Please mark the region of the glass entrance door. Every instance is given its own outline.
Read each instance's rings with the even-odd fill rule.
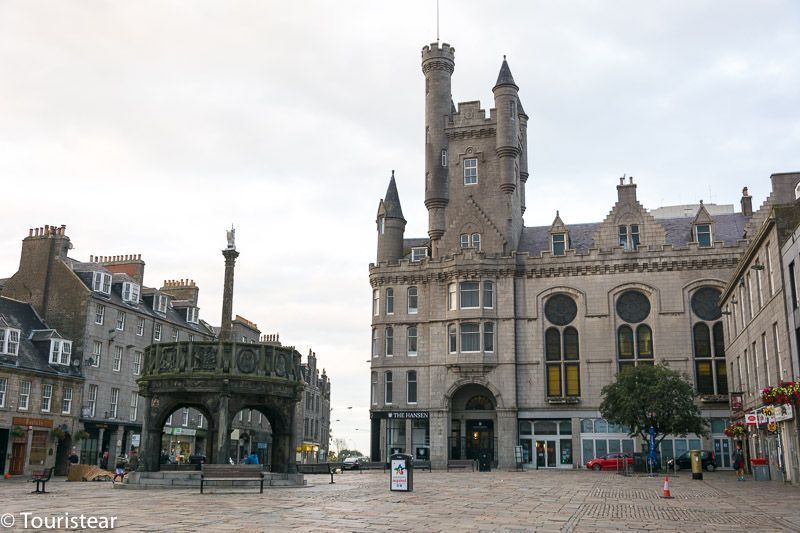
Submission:
[[[488,454],[489,458],[494,458],[494,445],[493,424],[493,420],[468,420],[466,423],[466,459],[479,459],[482,454]]]
[[[536,456],[537,466],[541,468],[556,467],[557,465],[557,455],[556,440],[536,440]]]
[[[731,468],[731,460],[730,439],[726,437],[724,438],[714,438],[713,441],[717,467],[722,468]]]

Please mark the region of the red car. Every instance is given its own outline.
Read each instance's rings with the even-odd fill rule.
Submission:
[[[625,462],[629,465],[633,465],[633,458],[630,454],[622,453],[612,453],[601,457],[592,459],[586,463],[585,467],[596,471],[605,470],[619,470],[624,468]]]

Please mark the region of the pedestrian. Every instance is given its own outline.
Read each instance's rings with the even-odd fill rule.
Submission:
[[[77,464],[79,461],[79,457],[75,448],[72,448],[71,452],[68,459],[71,464]]]
[[[106,470],[108,469],[109,453],[107,449],[102,452],[100,466],[102,469]]]
[[[246,457],[244,461],[244,464],[256,464],[256,465],[260,464],[260,462],[258,456],[255,452],[253,452]]]
[[[737,473],[737,481],[745,481],[744,473],[745,467],[744,455],[742,451],[741,446],[737,444],[736,450],[733,455],[733,466]]]
[[[115,467],[115,471],[114,476],[111,483],[114,483],[118,477],[122,483],[124,480],[125,471],[126,459],[124,455],[120,455],[116,458]]]

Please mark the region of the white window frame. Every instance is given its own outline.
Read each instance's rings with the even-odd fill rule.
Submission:
[[[8,379],[4,377],[0,377],[0,408],[5,407],[5,400],[7,392],[7,387]]]
[[[89,416],[93,418],[96,416],[96,410],[98,391],[98,385],[90,384],[88,389],[87,398],[87,404],[89,408]]]
[[[28,411],[30,406],[31,381],[20,381],[19,390],[19,396],[18,409],[21,411]]]
[[[392,326],[386,326],[384,332],[385,338],[384,336],[385,357],[393,357],[394,353],[394,331]]]
[[[386,315],[394,315],[394,288],[386,288],[386,303],[385,301],[386,309]]]
[[[138,400],[139,398],[138,391],[132,391],[131,396],[130,408],[129,417],[130,421],[136,421],[138,414]]]
[[[111,388],[109,418],[116,419],[118,414],[119,394],[120,388]]]
[[[419,290],[417,286],[412,286],[407,289],[407,314],[418,314]],[[412,307],[412,297],[414,304]],[[413,290],[413,295],[411,294]]]
[[[138,350],[133,352],[133,357],[131,362],[131,366],[133,374],[137,376],[141,374],[141,370],[143,357],[143,352]]]
[[[379,355],[378,344],[378,332],[377,328],[373,327],[372,330],[372,356],[377,358],[380,354]]]
[[[131,282],[123,282],[122,289],[122,297],[123,301],[133,304],[137,304],[139,302],[140,292],[140,287],[138,284]]]
[[[187,322],[190,323],[197,324],[198,322],[198,308],[196,307],[188,307],[187,310]]]
[[[458,291],[459,309],[480,309],[481,285],[480,281],[463,281],[459,282]],[[475,294],[476,292],[477,305],[473,306],[465,306],[463,302],[464,298],[463,299],[464,285],[468,283],[473,283],[476,285]],[[472,290],[467,292],[473,292]]]
[[[51,339],[50,358],[50,364],[55,364],[68,366],[70,363],[70,358],[72,345],[71,341]]]
[[[459,353],[481,353],[482,335],[481,327],[479,322],[464,322],[459,324],[459,336],[458,340],[460,351]],[[463,350],[464,342],[464,334],[477,336],[477,350]],[[466,326],[477,326],[477,331],[473,332],[465,333],[463,328]]]
[[[373,316],[380,316],[380,293],[379,289],[373,289]]]
[[[169,298],[165,295],[159,294],[157,298],[157,312],[162,314],[166,314]]]
[[[476,250],[476,251],[480,251],[481,249],[481,237],[480,233],[472,233],[470,237],[470,247]]]
[[[102,293],[110,296],[111,288],[112,278],[111,274],[103,272],[97,271],[93,272],[92,289],[93,291]]]
[[[102,342],[95,340],[93,343],[93,349],[92,353],[93,363],[92,367],[99,367],[102,356]]]
[[[567,241],[565,233],[555,233],[551,235],[551,252],[553,256],[564,256],[567,249]],[[563,246],[563,250],[560,251],[560,253],[556,251],[556,244]]]
[[[699,247],[708,248],[713,246],[713,241],[712,228],[711,224],[695,224],[695,240],[698,244]],[[702,244],[700,237],[702,235],[708,235],[708,244]],[[701,228],[705,228],[702,232]]]
[[[392,371],[384,371],[384,405],[393,405],[393,376]]]
[[[409,325],[407,328],[407,356],[414,357],[418,355],[418,325]],[[413,336],[411,335],[412,329],[414,334]],[[412,337],[413,339],[413,350],[412,347]]]
[[[441,153],[441,166],[446,168],[447,166],[447,150],[442,148]]]
[[[126,313],[123,311],[119,310],[117,311],[116,330],[120,331],[124,331],[126,318]]]
[[[0,354],[14,355],[14,356],[18,355],[20,334],[20,330],[13,328],[0,328]]]
[[[407,386],[406,395],[406,403],[409,405],[416,405],[418,402],[418,374],[416,370],[410,370],[406,372],[406,382]],[[414,394],[415,398],[413,402],[409,399],[410,395],[409,393],[411,388],[412,382],[414,386]],[[411,380],[411,376],[412,372],[415,379]]]
[[[481,340],[484,353],[494,353],[495,349],[496,342],[495,331],[495,323],[491,321],[482,322]],[[486,341],[488,335],[491,340],[491,347],[487,349],[487,343]]]
[[[376,406],[378,402],[377,399],[377,392],[378,376],[377,372],[373,371],[371,378],[371,391],[370,389],[371,397],[371,404]]]
[[[204,420],[204,416],[202,413],[198,413],[198,417],[197,428],[203,429]],[[259,425],[261,422],[261,414],[259,411]]]
[[[469,234],[464,233],[466,234],[460,234],[460,239],[459,237],[460,244],[460,248],[462,249],[469,248],[470,246],[470,238]]]
[[[418,262],[422,259],[428,257],[428,251],[427,247],[413,247],[411,251],[411,262]]]
[[[49,413],[52,405],[53,385],[44,383],[46,384],[42,384],[42,395],[40,405],[40,411],[43,413]]]
[[[142,336],[144,335],[145,323],[145,319],[142,317],[137,317],[137,324],[136,335],[138,336]]]
[[[467,158],[463,160],[463,169],[464,185],[474,185],[478,183],[478,158]]]
[[[177,328],[173,328],[172,341],[174,342],[178,342],[179,338],[179,331]],[[246,341],[247,340],[243,341],[246,342]]]
[[[123,354],[123,347],[116,344],[112,364],[112,370],[117,372],[121,371]]]
[[[100,325],[104,325],[104,319],[106,307],[102,304],[98,303],[97,302],[95,312],[95,324]]]
[[[162,332],[162,324],[158,323],[155,323],[154,325],[153,340],[157,342],[161,342]]]
[[[62,391],[62,414],[70,414],[71,410],[71,406],[73,397],[73,391],[72,387],[64,387]]]
[[[188,426],[189,418],[189,409],[184,407],[182,411],[182,415],[181,424],[184,428]]]
[[[484,280],[481,284],[481,292],[480,296],[481,300],[481,306],[485,309],[494,309],[494,282],[488,280]],[[486,304],[488,299],[488,305]]]

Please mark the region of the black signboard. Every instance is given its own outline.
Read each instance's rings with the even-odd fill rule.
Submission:
[[[420,419],[429,420],[429,412],[425,411],[375,411],[371,413],[371,419]]]

